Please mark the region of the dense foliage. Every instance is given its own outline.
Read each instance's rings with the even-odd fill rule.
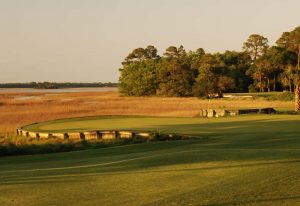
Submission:
[[[251,34],[243,45],[243,51],[239,52],[235,51],[226,51],[223,53],[206,53],[201,47],[195,51],[187,52],[183,46],[178,47],[172,46],[168,47],[161,57],[159,56],[156,48],[152,46],[134,49],[125,59],[122,63],[119,88],[122,94],[133,96],[147,96],[151,95],[174,96],[209,96],[213,94],[220,96],[225,92],[266,92],[287,90],[293,92],[298,83],[298,71],[297,67],[298,53],[298,39],[300,36],[300,26],[291,32],[284,32],[277,42],[275,46],[270,47],[268,44],[268,39],[258,34]]]

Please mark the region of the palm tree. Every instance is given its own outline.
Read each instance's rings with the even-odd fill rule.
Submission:
[[[299,79],[300,61],[300,27],[299,27],[292,31],[290,36],[291,42],[293,48],[297,53],[297,65],[295,77],[294,81],[295,87],[295,111],[298,113],[300,113],[300,91],[299,86],[300,82]]]
[[[295,103],[295,111],[298,113],[300,113],[300,88],[299,90],[300,83],[299,79],[300,61],[300,27],[298,27],[293,30],[294,31],[288,32],[284,32],[280,38],[281,39],[278,39],[276,43],[281,47],[284,48],[289,51],[294,52],[297,54],[297,64],[296,71],[294,77],[294,83]]]

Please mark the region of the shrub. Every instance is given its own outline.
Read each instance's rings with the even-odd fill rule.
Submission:
[[[256,87],[252,84],[250,85],[249,85],[248,89],[249,93],[256,93],[257,91]]]

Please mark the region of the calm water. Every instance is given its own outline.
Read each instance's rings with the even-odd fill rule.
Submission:
[[[22,88],[0,88],[0,93],[3,92],[8,93],[6,92],[17,93],[33,93],[37,92],[46,93],[56,93],[75,92],[101,92],[114,91],[118,91],[118,88],[114,87],[92,87],[90,88],[73,88],[55,89],[40,89]]]

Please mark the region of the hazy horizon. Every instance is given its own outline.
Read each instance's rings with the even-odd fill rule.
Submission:
[[[243,43],[250,34],[257,33],[267,37],[271,46],[277,40],[284,31],[289,31],[300,25],[299,20],[300,14],[297,10],[300,6],[300,1],[294,0],[254,0],[250,1],[242,0],[154,0],[150,1],[132,0],[30,0],[23,1],[17,0],[0,0],[0,23],[1,29],[0,46],[0,83],[15,82],[47,81],[60,82],[117,82],[119,75],[118,69],[122,60],[135,48],[153,45],[158,48],[161,55],[168,46],[176,46],[183,45],[186,50],[195,50],[201,47],[207,52],[223,52],[227,50],[241,51]]]

